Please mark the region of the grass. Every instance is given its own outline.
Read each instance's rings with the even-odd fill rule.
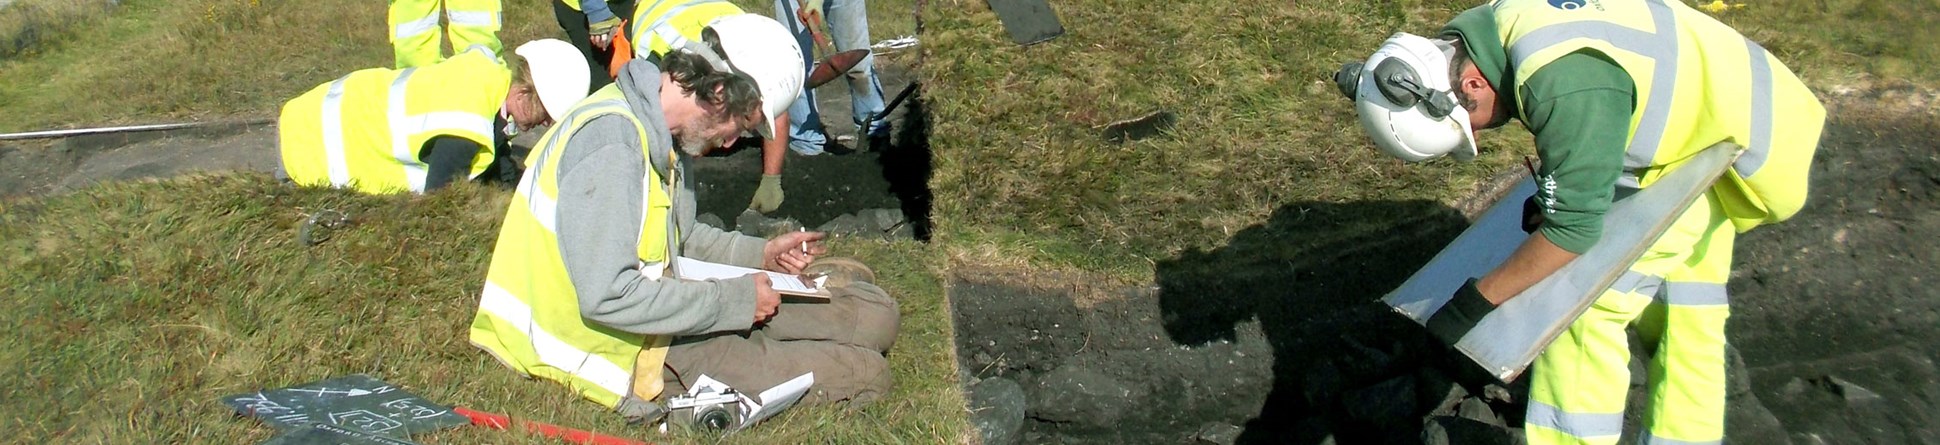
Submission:
[[[1339,96],[1329,77],[1342,62],[1364,58],[1393,31],[1429,34],[1475,2],[1438,0],[1265,2],[1072,0],[1051,2],[1067,31],[1062,37],[1024,48],[1011,43],[994,13],[981,1],[937,0],[924,10],[926,59],[921,75],[937,122],[933,132],[937,231],[957,265],[996,265],[1107,271],[1129,283],[1151,282],[1152,262],[1175,257],[1185,250],[1218,248],[1241,229],[1258,226],[1277,210],[1323,204],[1424,199],[1446,202],[1472,191],[1481,178],[1517,167],[1533,150],[1530,136],[1515,125],[1482,134],[1483,156],[1468,165],[1445,160],[1415,167],[1378,155],[1361,133],[1349,102]],[[1935,85],[1940,78],[1940,48],[1928,24],[1940,19],[1940,4],[1879,0],[1828,0],[1802,3],[1751,2],[1720,17],[1762,43],[1820,91],[1856,83]],[[1170,110],[1182,117],[1171,136],[1116,145],[1100,139],[1098,126],[1160,109]],[[1408,223],[1410,215],[1342,214],[1339,229],[1306,235],[1331,240]]]
[[[0,213],[0,305],[10,308],[0,318],[14,333],[0,339],[0,395],[8,400],[0,420],[13,437],[59,442],[259,443],[273,431],[255,421],[234,418],[217,398],[357,372],[370,373],[434,401],[603,432],[659,439],[549,382],[523,380],[468,344],[465,337],[508,193],[471,185],[422,197],[374,197],[339,191],[290,188],[260,174],[191,177],[163,182],[110,184],[51,199],[10,203]],[[844,239],[831,247],[871,258],[884,285],[901,302],[904,332],[891,356],[898,387],[889,398],[858,410],[829,407],[794,408],[772,423],[733,437],[735,442],[926,443],[951,441],[960,434],[961,401],[953,387],[955,376],[938,270],[921,245]],[[354,222],[312,248],[297,242],[300,221],[325,208],[349,214]],[[556,443],[531,436],[465,429],[421,437],[429,443]],[[677,436],[678,441],[706,441],[696,436]]]
[[[548,382],[522,380],[467,343],[465,334],[509,193],[466,186],[425,197],[368,197],[337,191],[292,189],[256,173],[105,185],[58,197],[0,201],[0,304],[8,308],[0,322],[15,328],[0,341],[0,426],[24,441],[67,443],[260,443],[273,432],[256,421],[234,418],[217,398],[364,371],[435,401],[596,431],[678,442],[718,442],[707,437],[652,435]],[[110,14],[93,16],[86,33],[47,35],[18,57],[0,58],[0,132],[138,122],[272,117],[282,101],[351,70],[391,65],[382,2],[310,2],[239,0],[126,0]],[[762,443],[928,443],[957,441],[965,431],[937,256],[918,244],[844,240],[832,247],[868,258],[903,310],[903,336],[890,356],[898,390],[885,400],[860,409],[804,406],[728,441]],[[545,0],[506,0],[504,40],[509,44],[560,34]],[[352,214],[357,223],[315,248],[296,243],[297,223],[322,208]],[[881,39],[912,33],[911,3],[878,1],[872,31]],[[427,443],[559,443],[521,434],[462,429],[419,438]],[[768,3],[743,1],[749,12],[769,13]]]
[[[0,60],[31,57],[43,49],[43,43],[59,41],[84,29],[88,24],[109,14],[109,5],[102,1],[24,0],[12,3],[0,10]]]
[[[1053,3],[1068,34],[1031,47],[1014,46],[981,0],[927,0],[920,71],[934,128],[937,239],[930,245],[849,241],[836,246],[870,258],[903,304],[905,333],[891,357],[899,382],[895,397],[862,410],[797,409],[735,441],[868,443],[959,442],[966,432],[953,364],[942,280],[961,266],[1077,270],[1105,285],[1151,282],[1152,264],[1221,245],[1279,212],[1332,203],[1429,200],[1447,202],[1472,190],[1478,179],[1515,166],[1529,150],[1527,134],[1513,129],[1485,133],[1479,162],[1406,166],[1372,151],[1328,78],[1340,62],[1363,57],[1391,31],[1430,32],[1471,2],[1435,0],[1277,2],[1061,0]],[[233,175],[105,185],[64,196],[0,203],[0,321],[16,328],[0,341],[0,422],[17,436],[67,442],[259,442],[269,429],[228,415],[217,396],[359,372],[372,373],[434,400],[606,432],[630,431],[618,419],[548,383],[519,380],[463,341],[506,194],[467,186],[425,197],[378,197],[279,187],[259,175]],[[89,26],[38,36],[33,48],[0,61],[0,132],[120,123],[272,116],[281,101],[350,70],[390,64],[378,3],[233,0],[127,0],[111,14],[85,19]],[[1722,15],[1822,90],[1855,83],[1935,85],[1940,51],[1927,24],[1940,21],[1940,7],[1931,2],[1827,0],[1797,4],[1757,2]],[[1173,136],[1115,145],[1100,140],[1096,126],[1158,109],[1182,116]],[[558,34],[544,0],[505,1],[506,42]],[[1334,228],[1307,234],[1311,246],[1396,228],[1418,215],[1337,214]],[[322,208],[345,210],[360,221],[321,246],[295,244],[297,220]],[[910,1],[877,1],[871,7],[876,40],[911,33]],[[467,430],[432,435],[432,443],[552,443],[527,436]],[[766,2],[741,0],[751,12],[769,13]]]

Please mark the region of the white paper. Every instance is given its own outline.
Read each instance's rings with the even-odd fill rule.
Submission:
[[[752,407],[748,419],[742,424],[744,428],[776,414],[790,407],[804,396],[814,381],[813,373],[809,372],[762,392],[759,396],[759,402]],[[744,404],[752,402],[744,397]]]
[[[825,283],[826,277],[818,277],[811,281],[804,282],[799,276],[731,265],[715,263],[684,257],[676,257],[675,269],[679,278],[689,280],[730,279],[757,273],[768,274],[772,288],[781,293],[802,294],[820,294],[818,290]]]
[[[814,380],[813,373],[809,372],[760,393],[757,398],[750,398],[746,393],[736,393],[747,416],[736,430],[744,429],[788,408],[800,400],[812,385]],[[705,391],[722,392],[730,387],[704,374],[696,378],[696,382],[686,393],[691,396]]]

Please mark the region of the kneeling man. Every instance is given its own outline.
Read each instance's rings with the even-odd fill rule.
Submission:
[[[895,301],[873,282],[873,273],[852,260],[814,258],[823,252],[818,232],[792,232],[766,240],[699,224],[686,159],[729,144],[745,130],[773,138],[775,119],[799,93],[804,75],[798,46],[778,21],[748,13],[715,19],[703,34],[704,45],[667,55],[658,65],[638,59],[624,68],[617,82],[592,94],[561,119],[535,147],[501,229],[471,334],[472,342],[522,374],[552,380],[629,417],[653,411],[650,402],[681,392],[703,374],[751,394],[812,371],[815,382],[803,402],[870,401],[890,391],[891,379],[885,354],[895,339],[898,317]],[[833,300],[818,304],[783,304],[765,275],[702,281],[680,279],[674,260],[677,256],[786,273],[828,273]]]

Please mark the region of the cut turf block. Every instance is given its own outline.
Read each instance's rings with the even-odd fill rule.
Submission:
[[[1139,140],[1167,133],[1176,125],[1177,115],[1167,110],[1159,110],[1137,118],[1113,122],[1104,126],[1102,136],[1107,142],[1120,143]]]
[[[996,13],[1014,42],[1020,45],[1029,45],[1049,40],[1063,34],[1064,29],[1046,0],[989,0],[989,5]]]

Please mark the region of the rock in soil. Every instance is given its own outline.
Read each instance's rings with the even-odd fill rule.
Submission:
[[[1027,405],[1025,393],[1021,386],[1015,382],[1005,378],[998,377],[982,380],[970,387],[968,396],[972,422],[978,429],[983,445],[1007,445],[1019,443],[1019,433],[1023,427]]]
[[[1522,438],[1518,430],[1460,417],[1438,416],[1430,419],[1423,427],[1421,443],[1425,445],[1506,445],[1522,443]]]
[[[1129,407],[1144,405],[1147,392],[1144,388],[1133,387],[1116,378],[1078,366],[1064,366],[1037,378],[1031,388],[1029,416],[1045,421],[1103,428],[1117,426],[1124,417]]]
[[[1234,445],[1245,430],[1237,426],[1221,422],[1211,422],[1200,428],[1199,432],[1193,436],[1199,443],[1213,445]]]

